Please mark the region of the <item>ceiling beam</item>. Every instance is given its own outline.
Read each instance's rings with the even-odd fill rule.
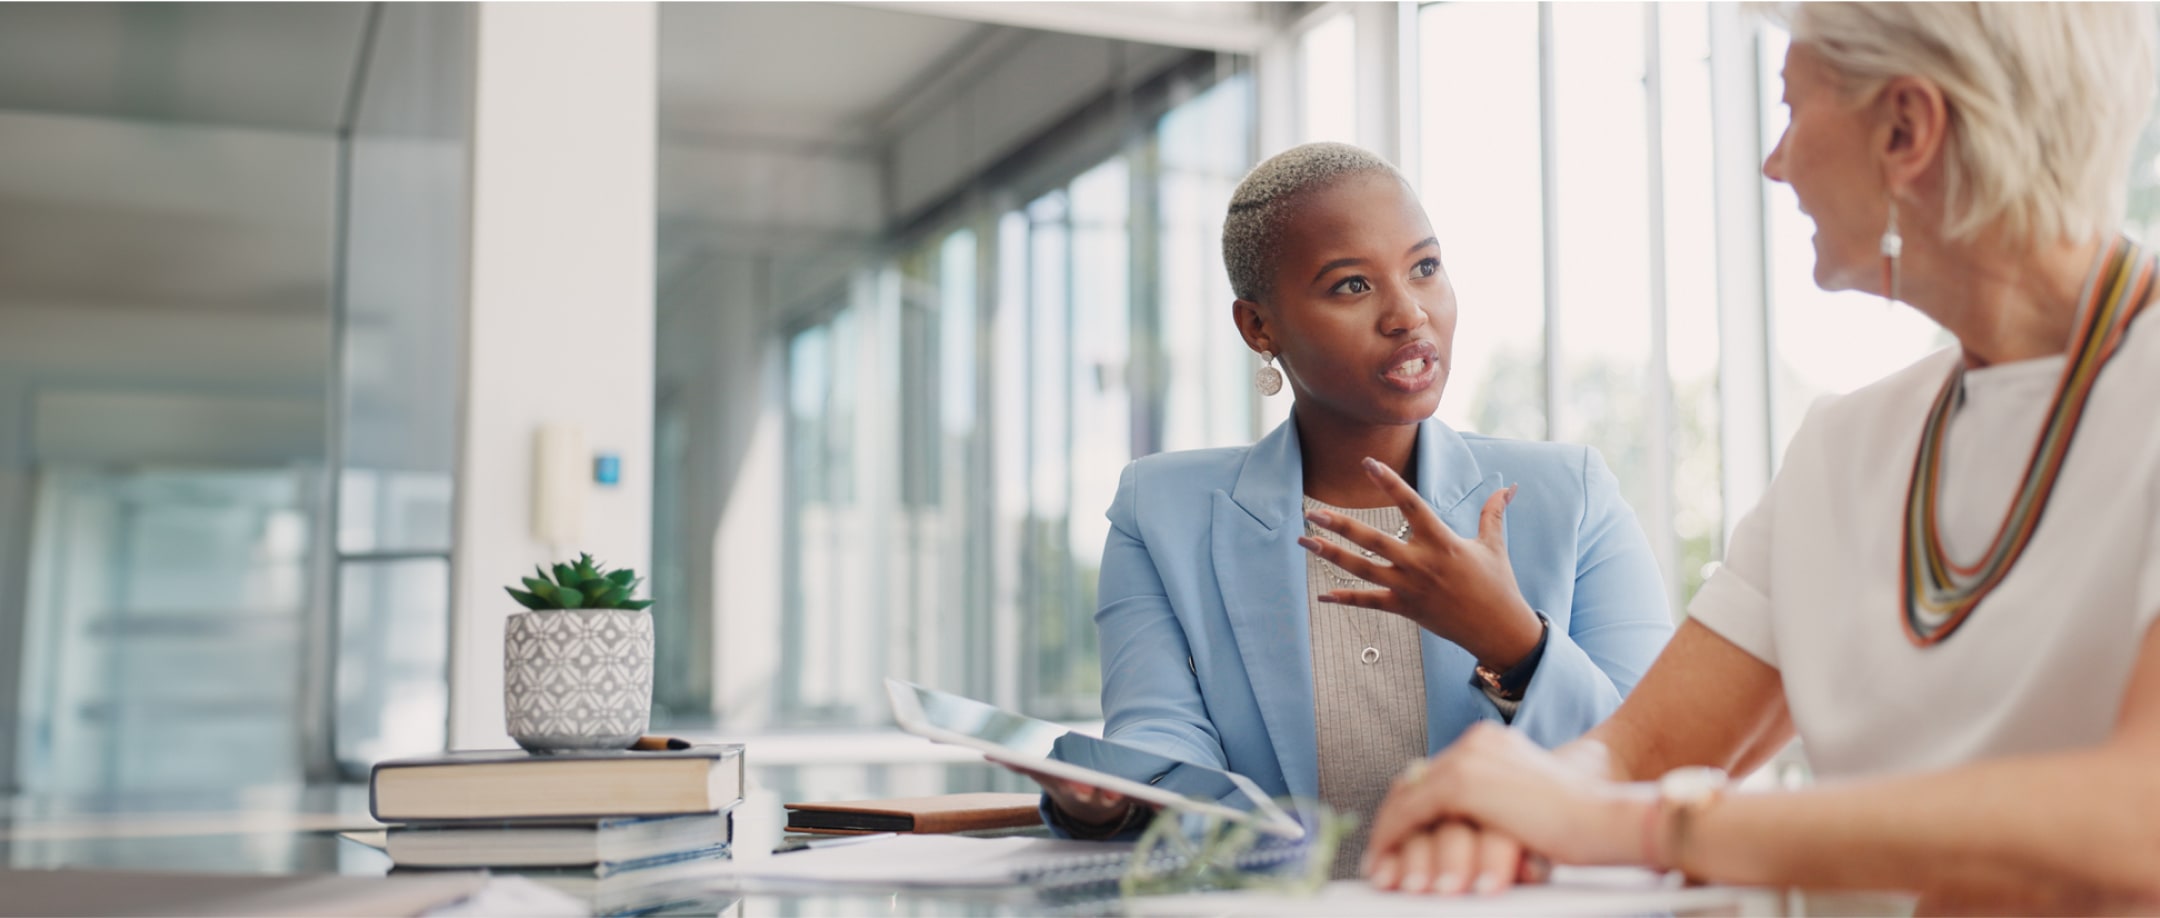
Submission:
[[[1131,3],[1125,2],[970,2],[966,0],[925,0],[921,2],[892,2],[888,0],[859,0],[853,5],[992,24],[1204,50],[1245,54],[1254,53],[1280,29],[1264,9],[1268,4],[1242,2]]]

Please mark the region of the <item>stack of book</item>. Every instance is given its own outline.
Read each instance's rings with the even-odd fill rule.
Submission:
[[[699,880],[714,871],[714,861],[728,856],[733,834],[732,810],[743,797],[743,748],[738,745],[706,745],[668,751],[601,751],[535,755],[520,751],[459,752],[379,763],[371,774],[370,807],[376,819],[387,824],[385,847],[396,872],[481,869],[517,873],[586,900],[596,914],[640,913],[690,901],[711,901]]]

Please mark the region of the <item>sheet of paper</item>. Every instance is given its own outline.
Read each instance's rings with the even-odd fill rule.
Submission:
[[[272,876],[120,870],[59,869],[55,870],[0,870],[0,916],[87,915],[228,916],[319,916],[368,916],[415,915],[465,899],[489,884],[488,876],[478,873],[449,873],[420,877],[364,877],[329,875]]]
[[[1067,865],[1078,859],[1122,856],[1131,850],[1128,844],[1017,837],[983,838],[936,835],[903,835],[826,845],[762,857],[743,857],[715,870],[715,876],[771,882],[897,886],[1006,886],[1021,872]]]
[[[277,812],[222,812],[192,813],[177,812],[149,814],[90,814],[56,819],[32,825],[0,826],[0,842],[59,841],[239,834],[279,834],[339,830],[380,830],[381,824],[363,815]]]
[[[1127,915],[1161,918],[1198,918],[1202,916],[1357,915],[1375,918],[1454,916],[1557,916],[1630,915],[1712,909],[1739,903],[1751,896],[1775,895],[1764,891],[1727,887],[1679,887],[1647,870],[1627,868],[1559,868],[1550,884],[1519,887],[1495,896],[1434,896],[1377,891],[1362,880],[1335,881],[1310,897],[1288,896],[1276,891],[1230,892],[1136,898],[1125,903]]]
[[[489,918],[495,916],[516,915],[525,918],[582,918],[593,913],[586,902],[527,878],[516,876],[494,876],[478,891],[461,901],[425,912],[426,918]]]

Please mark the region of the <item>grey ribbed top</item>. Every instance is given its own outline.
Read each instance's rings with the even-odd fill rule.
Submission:
[[[1333,866],[1336,879],[1352,877],[1367,840],[1374,810],[1386,793],[1391,779],[1411,760],[1427,755],[1427,713],[1419,627],[1409,620],[1387,612],[1318,603],[1320,594],[1338,589],[1372,589],[1369,584],[1308,553],[1307,558],[1307,596],[1311,627],[1320,797],[1335,811],[1356,816],[1360,824],[1343,841]],[[1344,509],[1307,498],[1304,507],[1345,515],[1394,536],[1404,519],[1399,508]],[[1307,524],[1308,534],[1362,551],[1329,531]],[[1378,651],[1378,659],[1368,664],[1360,657],[1368,646]]]

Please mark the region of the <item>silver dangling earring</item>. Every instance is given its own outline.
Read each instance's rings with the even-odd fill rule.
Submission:
[[[1273,366],[1274,356],[1271,351],[1263,351],[1261,355],[1263,360],[1263,366],[1254,374],[1254,387],[1262,396],[1273,396],[1281,390],[1283,380],[1281,372]]]
[[[1880,241],[1880,252],[1883,258],[1883,294],[1887,303],[1895,303],[1899,298],[1900,260],[1902,249],[1902,238],[1898,229],[1896,200],[1892,195],[1888,200],[1888,223]]]

